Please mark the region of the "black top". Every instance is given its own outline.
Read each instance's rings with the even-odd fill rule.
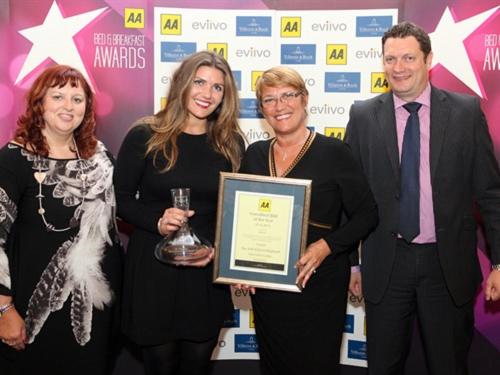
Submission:
[[[157,223],[165,209],[172,206],[170,188],[185,187],[191,188],[190,208],[196,211],[189,221],[194,231],[214,244],[219,171],[231,171],[231,163],[213,150],[207,141],[207,134],[193,135],[181,133],[177,140],[179,154],[175,166],[168,172],[158,171],[167,164],[162,155],[158,155],[157,162],[158,168],[154,166],[152,154],[145,157],[146,144],[152,133],[149,125],[140,125],[131,129],[125,138],[118,155],[115,179],[118,207],[118,216],[134,226],[128,245],[124,281],[123,330],[137,343],[143,345],[156,345],[175,339],[206,340],[217,335],[225,318],[231,316],[232,306],[228,287],[212,283],[213,264],[203,268],[178,267],[160,263],[154,256],[154,247],[162,238],[157,229]]]
[[[285,177],[312,180],[312,187],[308,236],[308,244],[324,238],[334,255],[343,252],[351,250],[353,245],[376,225],[377,219],[377,209],[373,196],[366,180],[359,166],[352,156],[348,146],[336,139],[316,133],[311,145],[294,167]],[[262,175],[273,175],[273,162],[271,146],[273,139],[254,143],[250,145],[242,162],[241,172]],[[344,225],[340,225],[343,211],[349,219]],[[329,261],[330,256],[324,260]]]
[[[120,295],[122,256],[114,225],[115,201],[112,182],[113,162],[105,147],[99,141],[96,153],[88,159],[55,159],[38,156],[11,142],[0,150],[0,294],[13,296],[15,307],[25,321],[28,344],[24,351],[16,351],[0,342],[0,366],[2,374],[29,374],[36,373],[67,374],[104,374],[108,369],[112,341],[115,314],[114,303]],[[71,228],[64,231],[47,230],[40,213],[40,193],[46,221],[57,229]],[[9,365],[3,361],[9,357]]]

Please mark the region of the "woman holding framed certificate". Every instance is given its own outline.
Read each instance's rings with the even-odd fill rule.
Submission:
[[[264,72],[256,86],[256,94],[263,115],[275,132],[275,138],[250,144],[243,161],[240,172],[261,175],[312,180],[310,211],[306,252],[297,262],[297,282],[304,289],[301,293],[259,289],[252,297],[262,374],[338,374],[341,339],[345,320],[346,301],[350,274],[349,254],[357,250],[357,243],[376,226],[378,219],[376,204],[363,173],[351,155],[349,147],[339,140],[315,133],[307,128],[307,115],[308,93],[303,79],[295,70],[284,67],[275,67]]]
[[[119,217],[133,225],[126,256],[123,303],[123,331],[141,348],[147,374],[206,374],[224,319],[231,316],[232,305],[228,286],[212,284],[212,251],[205,257],[190,266],[177,266],[160,263],[154,256],[155,247],[162,238],[178,230],[190,216],[189,225],[212,244],[214,240],[219,171],[237,171],[243,152],[243,139],[237,123],[239,101],[235,82],[228,64],[222,57],[212,52],[203,51],[191,55],[183,61],[173,75],[165,109],[153,116],[139,120],[126,136],[118,155],[115,179]],[[172,207],[171,189],[190,188],[190,211]]]

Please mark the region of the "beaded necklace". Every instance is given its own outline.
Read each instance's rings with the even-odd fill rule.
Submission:
[[[61,228],[57,228],[52,224],[48,222],[45,216],[46,211],[43,205],[42,183],[47,175],[47,171],[42,171],[40,155],[37,155],[37,163],[38,165],[37,170],[34,174],[34,178],[38,183],[38,193],[36,197],[39,204],[38,213],[41,217],[44,224],[48,232],[64,232],[77,227],[79,223],[81,212],[78,213],[71,218],[68,227]],[[79,212],[78,211],[85,201],[86,192],[87,188],[86,184],[87,180],[87,175],[83,172],[82,161],[75,139],[73,137],[73,142],[77,159],[77,163],[79,170],[79,177],[82,182],[82,189],[81,187],[82,199],[77,208],[76,206],[75,212]]]

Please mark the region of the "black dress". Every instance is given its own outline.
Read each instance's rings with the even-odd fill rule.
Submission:
[[[347,292],[350,273],[349,251],[353,251],[353,245],[370,231],[377,224],[377,208],[370,189],[359,167],[352,157],[349,148],[339,140],[312,133],[285,177],[312,179],[312,190],[307,244],[323,238],[328,244],[332,253],[326,258],[309,280],[302,293],[285,292],[259,289],[252,298],[262,371],[263,375],[274,374],[315,374],[336,375],[339,370],[340,347],[345,318]],[[250,144],[242,163],[241,173],[276,176],[272,148],[274,139]],[[346,224],[341,225],[342,212],[347,216]]]
[[[122,255],[114,224],[115,200],[112,183],[113,167],[112,160],[102,144],[98,143],[97,152],[90,159],[66,160],[39,157],[10,142],[0,150],[0,294],[13,296],[15,307],[24,320],[29,344],[24,351],[16,351],[0,342],[0,373],[5,374],[105,374],[109,372],[114,339],[118,330],[117,299],[120,295]],[[48,231],[38,211],[40,207],[38,197],[40,186],[43,197],[42,202],[47,222],[57,229],[71,228],[64,231]],[[82,173],[86,178],[86,193],[82,202]],[[40,185],[35,178],[36,173],[40,174]],[[69,226],[70,222],[76,223],[78,217],[79,224]]]
[[[119,217],[134,226],[127,249],[124,283],[123,308],[123,330],[138,345],[159,345],[175,339],[183,339],[195,341],[205,341],[217,336],[225,318],[232,316],[232,305],[228,286],[212,284],[213,263],[204,268],[178,267],[160,263],[154,256],[155,245],[162,239],[157,229],[157,223],[165,209],[172,206],[170,188],[186,187],[191,189],[191,209],[195,210],[195,215],[190,218],[189,223],[196,232],[213,243],[214,239],[219,171],[231,171],[231,163],[213,150],[207,141],[207,135],[190,135],[182,132],[177,140],[179,151],[178,159],[173,169],[162,174],[154,165],[152,156],[145,157],[146,144],[152,133],[148,125],[140,125],[131,129],[124,140],[118,155],[115,177]],[[161,168],[167,164],[163,157],[158,157],[158,164]]]

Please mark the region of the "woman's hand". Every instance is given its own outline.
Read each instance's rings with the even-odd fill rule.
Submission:
[[[24,350],[27,338],[26,335],[25,325],[23,320],[15,308],[11,308],[3,314],[0,318],[0,338],[3,343],[12,347],[17,350]]]
[[[186,266],[202,268],[209,264],[213,259],[214,257],[214,249],[209,247],[209,251],[206,256],[194,262],[187,264]],[[204,247],[197,251],[203,252],[207,251],[207,248]]]
[[[296,280],[296,284],[304,288],[312,275],[316,272],[316,268],[318,268],[326,257],[332,252],[324,239],[321,239],[309,245],[304,255],[298,261],[295,266],[299,270],[299,274]]]
[[[165,210],[161,218],[159,219],[157,227],[158,227],[158,232],[163,236],[167,236],[176,231],[186,222],[188,218],[194,215],[195,211],[191,210],[186,211],[172,207]]]
[[[351,267],[351,272],[349,286],[349,290],[351,294],[357,297],[361,297],[362,295],[362,279],[361,272],[358,270],[353,270],[353,267]]]

